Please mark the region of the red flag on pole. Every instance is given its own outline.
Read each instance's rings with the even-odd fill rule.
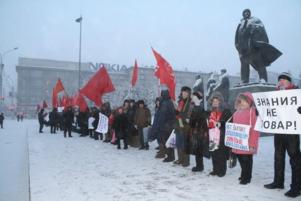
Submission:
[[[66,95],[64,95],[61,102],[62,102],[62,106],[65,108],[66,108],[70,105],[69,102],[69,97]]]
[[[87,110],[88,106],[82,94],[80,93],[78,93],[74,98],[75,105],[79,106],[79,108],[81,112],[85,112]]]
[[[80,88],[80,93],[81,93],[94,102],[96,106],[100,106],[102,104],[101,99],[102,95],[106,93],[109,93],[115,90],[114,86],[105,67],[101,67],[93,76],[88,82],[81,90]]]
[[[53,108],[57,108],[58,106],[58,98],[56,93],[55,95],[55,89],[53,89],[52,94],[52,106]]]
[[[175,86],[176,86],[174,73],[172,68],[170,64],[158,53],[152,48],[152,50],[156,59],[157,63],[157,64],[154,75],[160,80],[160,84],[165,84],[169,89],[170,95],[173,100],[175,100]]]
[[[64,87],[60,79],[58,79],[56,84],[54,88],[54,93],[53,94],[57,95],[59,92],[64,91]]]
[[[44,110],[44,108],[48,108],[48,105],[44,99],[42,107]]]
[[[131,81],[132,87],[134,87],[137,81],[138,75],[138,67],[137,60],[135,60],[135,64],[133,69],[132,80]]]

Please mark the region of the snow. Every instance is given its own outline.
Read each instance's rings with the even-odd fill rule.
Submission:
[[[288,159],[286,166],[286,181],[284,190],[266,190],[263,185],[272,181],[273,177],[273,137],[265,137],[260,139],[260,147],[258,155],[254,158],[253,175],[252,182],[247,185],[240,185],[238,179],[240,172],[239,165],[232,169],[228,169],[225,177],[221,178],[209,175],[212,165],[210,160],[205,159],[205,171],[200,173],[194,173],[190,170],[195,164],[193,155],[190,157],[191,161],[190,167],[185,168],[168,163],[164,163],[159,159],[154,159],[156,143],[151,143],[148,151],[130,147],[128,150],[117,150],[116,146],[98,141],[93,140],[88,137],[78,137],[77,133],[73,133],[74,138],[64,138],[62,132],[58,134],[49,134],[49,127],[44,128],[44,133],[39,135],[37,120],[29,120],[25,123],[15,126],[14,129],[8,130],[8,135],[15,138],[21,135],[26,136],[26,130],[28,130],[31,200],[36,201],[99,201],[104,200],[115,201],[134,201],[138,200],[149,201],[187,200],[192,201],[198,201],[202,200],[211,201],[229,200],[234,201],[246,200],[251,201],[275,201],[294,200],[283,196],[289,187],[291,174]],[[13,158],[11,154],[4,153],[9,158]],[[3,136],[1,136],[1,148],[3,143]],[[5,121],[8,125],[14,122]],[[1,181],[1,188],[5,181]],[[12,135],[18,130],[18,134]],[[7,200],[18,200],[16,199],[3,199]],[[0,156],[3,157],[3,151]]]
[[[0,129],[0,201],[29,201],[29,181],[28,156],[27,135],[26,128],[32,126],[32,122],[20,122],[9,120],[4,120],[4,129]]]

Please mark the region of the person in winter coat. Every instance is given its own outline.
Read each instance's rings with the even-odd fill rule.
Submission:
[[[285,193],[286,196],[291,197],[295,197],[300,196],[301,184],[301,164],[300,141],[300,135],[288,134],[287,135],[283,134],[274,134],[274,146],[275,150],[274,155],[274,179],[272,183],[264,185],[265,188],[270,189],[284,189],[285,157],[287,151],[290,158],[291,171],[292,171],[291,177],[291,181],[290,190]],[[284,90],[297,89],[297,87],[292,83],[292,79],[289,73],[283,72],[285,73],[280,74],[278,78],[278,83],[277,90]]]
[[[96,107],[93,113],[93,118],[95,119],[92,124],[93,124],[94,130],[95,128],[94,133],[94,140],[102,140],[101,135],[102,134],[96,131],[96,130],[98,126],[99,122],[99,111],[100,113],[99,109],[96,109]]]
[[[209,103],[211,107],[211,110],[208,115],[209,115],[208,125],[209,131],[209,150],[211,154],[212,158],[213,170],[209,175],[216,175],[222,177],[226,174],[227,166],[227,160],[229,153],[229,149],[225,146],[224,142],[225,136],[225,124],[232,114],[230,110],[225,108],[224,100],[222,94],[218,92],[213,92],[209,100]]]
[[[196,166],[192,168],[192,172],[204,171],[203,156],[205,147],[204,146],[205,144],[209,144],[204,142],[208,141],[208,130],[207,119],[208,115],[206,111],[204,109],[202,105],[203,99],[203,94],[200,92],[195,91],[192,95],[192,97],[191,101],[193,105],[193,108],[191,113],[189,122],[190,128],[189,134],[190,139],[189,142],[190,142],[188,146],[189,146],[190,154],[196,155],[195,156]]]
[[[235,103],[235,107],[236,111],[233,115],[233,123],[248,125],[250,125],[249,138],[248,143],[249,147],[249,151],[247,151],[236,149],[232,149],[232,153],[236,154],[241,167],[241,174],[239,178],[240,184],[245,185],[251,182],[252,174],[253,159],[253,155],[257,153],[259,137],[260,136],[259,132],[254,130],[255,122],[256,124],[257,114],[252,95],[250,92],[244,92],[246,93],[239,94],[237,98]]]
[[[126,115],[128,120],[127,129],[128,142],[131,146],[135,147],[139,147],[141,145],[140,140],[138,135],[138,131],[135,127],[134,125],[135,123],[134,121],[136,110],[137,109],[135,100],[131,99],[130,101],[129,99],[129,105],[126,111]]]
[[[124,112],[122,107],[119,107],[116,111],[115,118],[114,116],[114,121],[112,127],[114,129],[117,140],[117,149],[119,149],[121,148],[120,141],[122,138],[124,141],[124,149],[128,149],[128,144],[127,142],[128,138],[126,130],[128,122],[128,120],[126,115]]]
[[[151,125],[151,115],[150,111],[146,106],[143,100],[139,100],[138,103],[138,107],[136,110],[134,118],[134,122],[135,126],[138,130],[138,132],[140,139],[140,146],[139,150],[143,150],[144,149],[148,150],[149,148],[148,142],[146,141],[145,143],[143,129]]]
[[[79,128],[80,137],[84,137],[88,135],[88,123],[87,125],[89,112],[88,107],[87,110],[83,112],[84,111],[79,111],[78,115],[77,116],[77,120]]]
[[[93,112],[89,113],[88,124],[88,136],[89,134],[90,138],[93,138],[94,134],[95,127],[94,129],[93,123],[95,120],[95,118],[94,118],[92,113]]]
[[[49,119],[50,129],[50,133],[56,133],[56,128],[58,121],[58,117],[57,108],[53,108],[53,109],[49,114]]]
[[[154,116],[152,120],[152,126],[151,126],[148,138],[149,141],[152,141],[157,140],[157,143],[160,144],[160,143],[159,139],[160,140],[157,135],[157,133],[153,132],[153,129],[154,125],[158,124],[158,118],[157,118],[159,106],[160,104],[160,97],[157,97],[155,100],[155,109],[154,109],[155,111]],[[156,150],[159,150],[159,145],[157,148],[156,146]]]
[[[1,113],[0,116],[0,124],[2,130],[3,128],[3,123],[5,118],[3,113]]]
[[[65,110],[63,114],[64,130],[64,135],[65,139],[68,131],[68,137],[72,137],[71,133],[72,127],[73,122],[74,124],[74,114],[72,110],[72,107],[70,106],[69,105],[66,112]]]
[[[44,113],[44,109],[41,109],[39,113],[38,112],[38,116],[39,126],[40,124],[39,129],[39,133],[43,133],[43,131],[42,130],[45,123],[45,118],[47,114],[48,113]]]
[[[155,124],[153,124],[152,130],[154,136],[158,136],[159,140],[159,150],[155,157],[158,158],[165,158],[164,160],[166,162],[175,160],[174,152],[173,148],[168,148],[168,150],[165,146],[167,140],[172,132],[175,121],[175,109],[172,101],[170,97],[169,91],[165,89],[161,91],[161,97],[158,111],[156,116],[154,120],[154,122],[158,122]],[[165,157],[167,153],[167,155],[166,159]]]
[[[189,134],[189,123],[191,104],[191,90],[188,86],[183,86],[181,89],[181,94],[179,98],[177,110],[176,108],[176,122],[175,126],[176,142],[176,146],[178,154],[178,160],[174,162],[174,164],[178,164],[184,166],[182,167],[186,167],[190,165],[189,155],[186,150]]]

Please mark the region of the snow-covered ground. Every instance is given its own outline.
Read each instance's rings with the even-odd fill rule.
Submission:
[[[88,138],[80,138],[77,133],[72,135],[75,137],[65,139],[62,134],[49,134],[49,128],[44,128],[44,134],[38,134],[38,122],[27,120],[26,129],[17,123],[14,129],[24,133],[28,130],[31,198],[32,201],[119,201],[135,200],[152,201],[181,200],[198,201],[202,200],[211,201],[229,200],[234,201],[270,201],[299,200],[286,198],[283,194],[288,190],[291,176],[288,160],[286,166],[286,181],[284,190],[264,190],[263,185],[272,181],[273,177],[273,137],[261,138],[259,154],[254,158],[253,177],[251,184],[243,186],[238,183],[238,178],[240,174],[240,169],[239,165],[233,169],[228,169],[226,176],[221,178],[208,175],[212,167],[210,160],[205,159],[205,170],[201,173],[191,173],[191,168],[195,164],[193,155],[191,158],[191,166],[187,168],[176,166],[171,163],[164,163],[154,157],[156,144],[151,144],[150,151],[140,150],[131,147],[127,150],[117,150],[115,146]],[[6,154],[9,159],[11,154]],[[14,130],[8,130],[8,132],[14,132]]]
[[[17,123],[17,120],[4,120],[4,129],[0,129],[0,201],[29,201],[29,174],[28,163],[29,165],[28,157],[27,134],[27,128],[32,127],[32,121],[26,121]]]

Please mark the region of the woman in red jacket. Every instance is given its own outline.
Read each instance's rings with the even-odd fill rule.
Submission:
[[[257,152],[259,136],[259,132],[254,130],[254,127],[257,119],[256,110],[253,99],[252,94],[249,92],[244,92],[246,93],[239,94],[237,98],[235,103],[235,107],[236,111],[233,116],[233,123],[243,124],[248,125],[250,125],[249,138],[248,142],[249,144],[249,151],[245,151],[236,149],[232,149],[232,152],[236,154],[242,170],[241,171],[241,175],[239,179],[241,184],[245,185],[251,182],[252,174],[253,158],[253,154],[256,154]]]

